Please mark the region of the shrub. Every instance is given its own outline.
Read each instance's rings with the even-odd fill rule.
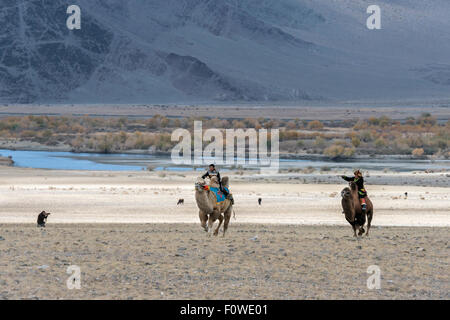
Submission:
[[[345,157],[349,157],[353,156],[355,152],[355,148],[345,147],[341,145],[332,145],[324,150],[324,154],[329,157],[334,159],[339,158]]]
[[[360,140],[364,141],[365,142],[371,142],[373,140],[372,135],[370,132],[371,131],[365,131],[363,132],[362,132],[360,136]]]
[[[379,126],[384,127],[391,125],[392,121],[389,117],[385,116],[383,116],[379,118]]]
[[[314,172],[315,170],[315,168],[311,166],[309,166],[305,168],[302,171],[302,173],[306,174],[310,174]]]
[[[417,148],[412,151],[412,155],[415,157],[422,157],[424,154],[424,149],[422,148]]]
[[[318,136],[318,138],[317,136],[314,142],[314,145],[317,147],[321,147],[325,146],[326,142],[325,141],[322,137]]]
[[[161,178],[165,178],[166,177],[166,173],[164,172],[159,171],[157,174],[157,176]]]
[[[387,146],[387,145],[386,141],[382,138],[381,137],[379,138],[375,141],[375,146],[378,148],[382,148]]]
[[[308,125],[308,129],[313,130],[322,130],[324,126],[322,122],[317,120],[313,120],[315,121],[311,121]]]
[[[354,147],[359,147],[361,143],[360,139],[359,138],[354,136],[353,138],[352,136],[351,142]]]
[[[36,136],[36,131],[28,130],[26,130],[22,132],[21,135],[22,138],[32,138]]]

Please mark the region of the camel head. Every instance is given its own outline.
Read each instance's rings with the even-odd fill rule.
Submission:
[[[351,181],[352,182],[349,182],[350,189],[353,191],[357,191],[357,186],[355,182]]]
[[[205,190],[206,184],[206,182],[203,178],[199,177],[198,177],[195,183],[195,188],[196,190],[201,192]]]
[[[350,188],[347,187],[345,188],[341,191],[341,194],[342,198],[348,200],[346,199],[351,199],[351,192]]]

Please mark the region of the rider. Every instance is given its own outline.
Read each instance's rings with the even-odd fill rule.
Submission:
[[[216,176],[218,180],[219,184],[219,188],[221,192],[225,195],[227,199],[231,200],[232,204],[234,204],[234,200],[230,193],[222,186],[222,181],[220,175],[220,173],[216,169],[214,164],[210,164],[208,170],[202,177],[202,179],[205,179],[207,177],[211,179],[214,176]]]
[[[349,182],[353,182],[357,185],[358,191],[359,200],[361,205],[363,215],[364,214],[365,214],[367,209],[366,202],[365,197],[366,199],[367,193],[364,187],[364,181],[363,176],[360,170],[358,169],[354,171],[354,177],[349,177],[342,175],[341,177],[345,180]]]

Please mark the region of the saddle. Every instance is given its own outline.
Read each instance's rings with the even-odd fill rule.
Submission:
[[[209,190],[213,192],[214,193],[216,197],[216,201],[217,203],[221,203],[221,202],[225,201],[226,197],[224,193],[219,189],[221,188],[215,187],[209,187],[208,185]],[[223,187],[228,193],[229,191],[229,189],[225,187]]]

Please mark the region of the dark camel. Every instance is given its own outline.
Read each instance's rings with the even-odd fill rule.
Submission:
[[[366,195],[366,199],[365,197],[367,208],[365,216],[362,211],[358,195],[358,190],[357,186],[354,182],[350,182],[348,187],[344,188],[341,192],[342,199],[341,203],[346,219],[351,225],[353,229],[355,238],[357,236],[356,232],[358,229],[358,236],[362,236],[365,233],[364,226],[367,216],[367,229],[366,236],[370,235],[369,234],[369,230],[371,226],[371,222],[373,217],[373,205],[371,201]]]

